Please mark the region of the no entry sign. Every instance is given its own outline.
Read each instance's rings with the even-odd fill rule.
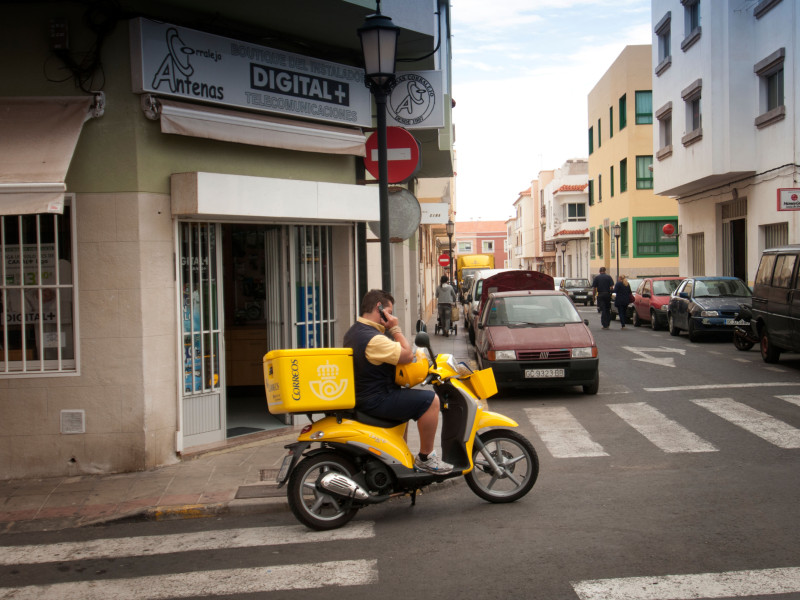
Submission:
[[[416,139],[405,129],[398,127],[387,127],[387,149],[388,183],[399,183],[406,180],[413,174],[419,163],[419,149]],[[378,133],[374,132],[366,142],[366,154],[364,161],[367,170],[374,178],[379,179],[378,151],[377,145],[378,141]]]
[[[450,258],[449,255],[445,254],[441,254],[438,258],[438,262],[440,266],[445,267],[449,266],[450,262]]]

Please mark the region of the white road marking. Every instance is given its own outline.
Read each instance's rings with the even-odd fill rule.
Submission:
[[[732,360],[742,363],[749,363],[754,362],[750,359],[740,358],[735,358]]]
[[[664,452],[670,453],[713,452],[718,450],[715,446],[707,442],[692,432],[665,416],[655,408],[643,402],[638,403],[616,404],[608,405],[610,409]]]
[[[786,373],[787,371],[786,369],[778,367],[770,366],[763,367],[765,370],[778,373]]]
[[[781,448],[789,449],[800,448],[800,430],[793,427],[767,414],[735,401],[729,398],[712,398],[708,399],[696,399],[691,401],[730,422]]]
[[[797,405],[800,406],[800,395],[782,395],[778,396],[775,396],[778,398]]]
[[[774,382],[752,383],[715,384],[678,386],[655,388],[644,388],[644,391],[651,392],[691,391],[698,390],[708,390],[724,388],[728,389],[737,388],[772,387],[800,386],[800,382]]]
[[[536,408],[524,408],[526,415],[552,456],[556,458],[567,458],[609,456],[601,446],[593,441],[587,432],[565,407],[538,407]]]
[[[286,590],[309,589],[336,586],[349,586],[375,584],[378,580],[377,559],[342,561],[223,570],[197,571],[187,573],[120,579],[110,579],[8,588],[0,588],[0,599],[29,600],[60,600],[69,599],[92,600],[158,600],[170,598],[225,596]]]
[[[333,531],[313,532],[301,525],[223,530],[182,534],[102,539],[41,545],[9,546],[0,546],[0,565],[30,564],[132,556],[148,556],[191,551],[281,545],[285,544],[371,538],[375,536],[374,522],[358,522]]]
[[[623,348],[641,357],[632,359],[634,360],[674,368],[675,364],[673,357],[660,357],[652,356],[653,353],[676,353],[681,355],[685,355],[685,349],[670,348],[662,346],[658,348],[646,347],[647,348],[633,347],[629,347],[623,346]]]
[[[795,567],[696,574],[592,580],[571,583],[580,600],[678,600],[728,598],[738,598],[752,596],[763,597],[769,595],[800,593],[800,567]]]

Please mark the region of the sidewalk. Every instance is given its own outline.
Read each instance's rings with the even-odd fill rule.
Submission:
[[[125,518],[165,519],[170,518],[192,518],[222,514],[246,514],[288,510],[284,488],[278,490],[273,480],[286,452],[284,445],[294,442],[303,423],[293,427],[240,438],[241,444],[184,458],[180,463],[144,472],[37,479],[0,481],[0,533],[27,531],[55,530],[98,523]],[[433,348],[436,353],[451,353],[458,359],[474,366],[474,352],[468,343],[462,320],[458,325],[458,335],[446,338],[434,334],[436,317],[427,322]],[[413,451],[418,445],[416,427],[409,427],[409,444]]]

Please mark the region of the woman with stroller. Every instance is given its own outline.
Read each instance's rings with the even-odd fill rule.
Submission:
[[[440,325],[443,329],[445,337],[449,337],[449,331],[451,327],[451,309],[456,300],[455,292],[453,288],[448,282],[448,277],[444,274],[440,280],[440,285],[436,288],[435,296],[438,302],[438,315]]]

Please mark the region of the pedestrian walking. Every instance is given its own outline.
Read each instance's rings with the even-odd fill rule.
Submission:
[[[613,292],[615,293],[615,298],[614,303],[617,309],[621,326],[621,329],[625,329],[627,316],[627,306],[633,302],[634,297],[629,284],[627,276],[623,274],[619,276],[618,282],[615,284]]]
[[[610,312],[611,304],[611,293],[615,284],[613,278],[607,274],[605,267],[600,267],[599,274],[594,277],[592,284],[593,291],[599,312],[601,313],[601,324],[603,329],[608,329],[610,324],[611,316]]]
[[[440,284],[435,291],[435,295],[438,302],[438,310],[439,322],[444,332],[444,336],[448,338],[451,325],[451,310],[456,301],[455,292],[453,288],[448,282],[448,277],[444,274],[440,280]]]

